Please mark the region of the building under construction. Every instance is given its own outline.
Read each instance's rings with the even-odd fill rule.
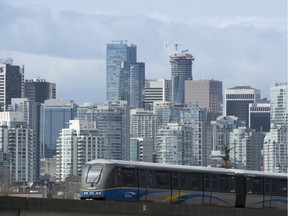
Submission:
[[[192,62],[194,61],[194,57],[190,54],[182,52],[183,53],[178,53],[170,56],[171,71],[172,89],[172,101],[176,104],[184,104],[184,100],[185,80],[192,80]]]

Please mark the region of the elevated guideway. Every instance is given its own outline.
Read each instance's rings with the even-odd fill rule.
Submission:
[[[101,201],[87,200],[89,201],[79,200],[49,199],[41,198],[28,198],[18,197],[0,196],[0,215],[4,216],[69,216],[134,216],[144,215],[151,216],[207,216],[211,215],[216,216],[269,216],[287,216],[287,212],[273,209],[249,209],[233,208],[210,206],[195,206],[179,204],[142,203],[122,202]]]

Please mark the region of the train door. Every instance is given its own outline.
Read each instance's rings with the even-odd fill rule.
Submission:
[[[147,190],[146,199],[147,201],[156,202],[162,202],[166,203],[169,202],[170,204],[171,190],[171,180],[170,172],[167,171],[149,170],[147,172],[147,179],[146,177],[147,183]]]
[[[203,204],[210,205],[212,202],[212,195],[213,197],[212,191],[212,187],[210,179],[210,174],[204,174],[203,178],[204,184],[203,200]]]
[[[271,180],[269,179],[264,179],[264,200],[263,207],[266,208],[271,208],[272,195]],[[274,181],[275,183],[275,180]]]
[[[242,175],[242,174],[238,174],[234,177],[236,177],[236,187],[235,185],[236,191],[236,201],[235,206],[238,207],[244,207],[245,205],[245,192],[246,194],[245,187],[246,189],[245,182],[246,184],[245,180],[245,176]]]
[[[247,176],[246,179],[246,197],[245,206],[251,208],[263,208],[264,201],[263,188],[263,179],[261,178]]]
[[[124,168],[118,167],[117,169],[116,178],[117,184],[115,185],[119,186],[114,190],[114,194],[113,195],[115,200],[122,201],[138,201],[138,180],[137,169],[131,168]]]
[[[138,170],[139,176],[139,182],[138,186],[139,184],[138,195],[138,200],[141,201],[145,201],[147,200],[147,196],[148,186],[146,179],[147,175],[146,177],[146,171],[141,169]]]
[[[172,172],[171,175],[172,179],[172,183],[171,196],[170,202],[175,203],[181,202],[181,185],[180,183],[181,173],[176,172]]]

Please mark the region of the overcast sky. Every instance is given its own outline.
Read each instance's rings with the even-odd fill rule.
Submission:
[[[174,44],[180,44],[178,51],[189,49],[195,58],[193,65],[193,80],[210,79],[223,81],[223,90],[240,85],[246,85],[261,90],[262,97],[269,97],[269,87],[272,82],[287,82],[287,5],[286,0],[273,1],[269,0],[179,0],[175,1],[167,0],[104,0],[48,0],[0,0],[0,58],[12,57],[15,65],[25,65],[25,79],[30,79],[38,77],[56,83],[57,93],[57,99],[71,99],[80,104],[87,102],[105,102],[106,72],[106,44],[114,40],[126,40],[130,43],[137,44],[137,56],[138,62],[146,62],[146,79],[171,78],[169,59],[169,55],[175,51]]]

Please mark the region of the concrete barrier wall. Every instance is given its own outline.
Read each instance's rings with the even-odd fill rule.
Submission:
[[[54,199],[32,198],[10,197],[0,197],[0,216],[34,216],[38,215],[45,216],[97,216],[127,216],[125,215],[134,216],[144,215],[151,216],[186,216],[190,215],[197,216],[209,215],[218,216],[244,216],[242,215],[249,216],[287,216],[286,211],[281,211],[270,209],[248,209],[220,207],[202,206],[195,206],[179,204],[172,204],[174,205],[155,203],[140,203],[97,201],[72,200]]]

